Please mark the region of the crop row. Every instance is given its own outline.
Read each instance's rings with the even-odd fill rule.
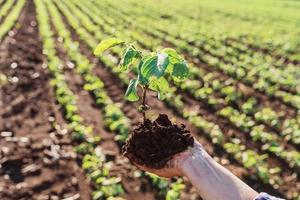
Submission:
[[[180,30],[173,31],[174,37],[184,39],[190,43],[194,43],[203,44],[203,48],[207,43],[212,43],[213,46],[216,47],[220,46],[219,43],[222,43],[223,48],[221,48],[222,51],[216,51],[216,49],[211,49],[216,55],[224,57],[226,54],[236,57],[241,56],[244,60],[245,56],[241,53],[245,53],[249,55],[253,55],[256,59],[263,61],[262,63],[274,64],[275,67],[286,67],[286,64],[280,59],[278,59],[269,55],[265,55],[259,51],[257,52],[249,47],[248,45],[235,41],[229,40],[224,36],[224,32],[222,35],[215,35],[211,32],[211,28],[209,31],[202,27],[203,23],[208,23],[206,19],[199,21],[192,20],[188,17],[189,23],[184,20],[180,22]],[[154,10],[146,17],[150,17],[155,20],[159,20],[159,16],[161,16],[162,12],[158,10]],[[296,66],[291,63],[287,67],[295,70]],[[234,45],[229,46],[234,48],[224,48],[228,43],[233,43]],[[168,23],[167,19],[164,23]],[[142,14],[137,12],[136,12],[136,14]],[[193,27],[192,29],[189,27]]]
[[[18,17],[19,17],[22,10],[26,2],[26,0],[19,0],[21,1],[17,1],[17,2],[13,8],[12,8],[8,14],[7,13],[9,9],[12,5],[10,5],[10,3],[13,4],[14,1],[9,1],[3,6],[1,11],[0,12],[0,21],[1,19],[1,14],[4,14],[2,15],[3,17],[6,13],[7,15],[6,17],[0,26],[0,43],[4,37],[13,27],[17,21]]]
[[[142,3],[147,5],[149,15],[158,10],[165,12],[166,14],[158,16],[173,16],[165,19],[165,20],[177,23],[179,28],[182,25],[187,27],[187,31],[198,31],[193,26],[200,27],[209,31],[211,35],[217,36],[226,39],[233,39],[237,41],[241,44],[243,43],[261,49],[266,50],[276,55],[282,55],[286,56],[293,61],[299,61],[299,40],[297,36],[299,33],[295,27],[299,18],[296,10],[297,6],[297,2],[289,2],[288,4],[277,2],[276,3],[269,1],[266,5],[262,5],[266,2],[256,1],[258,2],[253,1],[246,6],[242,4],[236,4],[236,2],[232,1],[228,5],[228,1],[220,3],[218,1],[212,2],[202,2],[192,1],[192,6],[189,7],[185,5],[173,4],[171,10],[169,5],[165,5],[170,9],[161,9],[166,1],[161,2],[159,5],[155,5],[148,1]],[[132,6],[133,3],[136,8],[140,4],[135,0],[127,1],[127,6]],[[186,24],[190,25],[189,28]],[[184,6],[184,12],[182,9]]]
[[[257,41],[253,38],[247,37],[243,37],[245,38],[241,38],[239,42],[241,42],[245,44],[247,44],[248,47],[257,48],[262,51],[268,50],[267,51],[271,54],[280,58],[286,58],[289,60],[287,61],[293,62],[297,64],[299,64],[300,60],[299,54],[296,52],[299,51],[299,46],[295,48],[296,47],[291,47],[294,46],[289,44],[291,44],[289,40],[288,43],[288,45],[283,43],[280,43],[282,44],[276,46],[265,43],[262,43]],[[287,46],[287,48],[283,47],[286,46]]]
[[[10,9],[12,8],[14,4],[14,0],[9,0],[7,1],[1,6],[0,11],[0,23],[2,19],[8,14]],[[0,4],[2,3],[1,1]]]
[[[242,30],[233,28],[231,27],[237,24],[241,26],[246,25],[245,21],[241,20],[237,17],[235,15],[231,16],[223,16],[224,9],[220,12],[213,11],[205,9],[201,11],[206,15],[201,18],[190,17],[184,18],[184,15],[182,15],[178,18],[183,18],[180,22],[180,25],[188,24],[186,23],[192,24],[192,27],[201,27],[200,33],[204,29],[216,38],[222,38],[223,41],[235,41],[233,42],[244,49],[248,47],[248,51],[252,51],[253,49],[258,50],[267,56],[265,49],[273,55],[288,57],[288,60],[295,61],[299,61],[299,55],[295,52],[297,52],[296,48],[292,48],[297,46],[297,41],[293,42],[291,38],[296,36],[296,31],[286,31],[294,28],[290,26],[277,33],[276,41],[273,34],[268,34],[274,31],[278,27],[273,27],[274,21],[270,21],[266,24],[270,17],[264,17],[262,21],[247,21],[252,24],[251,27],[251,31],[255,28],[260,27],[260,29],[252,35],[248,34],[251,32],[244,33],[240,33],[244,31]],[[194,31],[195,32],[199,32],[199,29],[195,28],[190,28],[186,26],[186,32]],[[264,30],[266,26],[273,26],[272,31],[268,32]],[[216,18],[218,19],[213,19],[216,24],[215,26],[219,28],[213,28],[212,22],[212,18]],[[223,25],[227,22],[232,23],[232,24],[225,26]],[[265,24],[263,26],[257,26],[261,23]],[[209,15],[204,12],[212,13]],[[276,23],[280,23],[279,19]],[[222,27],[220,23],[223,23]],[[283,23],[289,25],[289,23]],[[283,34],[286,37],[282,37]],[[185,34],[184,32],[181,33]]]
[[[91,48],[94,47],[95,44],[93,44],[92,39],[91,35],[86,32],[82,30],[78,30],[80,26],[73,26],[74,29],[78,31],[77,32],[79,35]],[[64,12],[66,15],[70,15],[69,17],[69,21],[72,26],[71,22],[72,23],[74,23],[75,19],[73,18],[75,17],[71,18],[72,17],[71,15],[66,13],[66,9],[64,6]],[[107,59],[106,62],[102,61],[107,65],[105,66],[109,66],[109,64],[112,68],[115,64],[113,63],[109,63],[109,62]],[[121,77],[119,78],[123,79],[126,84],[126,77]],[[238,149],[243,149],[242,145],[241,144],[241,148]],[[111,69],[116,72],[117,74],[116,70]],[[78,16],[77,14],[79,13],[76,13],[76,16]],[[256,153],[253,154],[256,155]],[[76,23],[78,23],[77,21]],[[98,35],[100,35],[99,33]],[[252,155],[251,157],[253,157]]]
[[[119,8],[120,4],[113,6],[111,1],[106,7],[102,1],[101,5],[102,7],[113,8],[109,13],[113,12],[120,19],[127,19],[126,24],[137,26],[143,30],[143,31],[156,37],[162,38],[178,47],[182,48],[183,51],[194,56],[199,56],[202,61],[212,65],[215,68],[249,85],[251,85],[258,90],[262,91],[271,96],[276,96],[282,99],[282,95],[288,96],[290,100],[286,97],[284,101],[288,101],[298,109],[299,103],[299,97],[283,90],[281,90],[281,87],[288,90],[293,89],[297,94],[299,89],[299,84],[298,80],[299,70],[297,70],[297,66],[284,66],[284,70],[272,66],[268,60],[264,60],[264,56],[258,56],[253,59],[251,55],[243,55],[239,53],[231,54],[235,51],[230,47],[226,46],[214,38],[213,39],[209,38],[205,34],[193,39],[199,41],[199,44],[194,46],[189,45],[187,41],[192,39],[194,34],[185,33],[185,37],[182,37],[177,30],[177,26],[173,27],[170,24],[166,30],[167,23],[152,23],[158,21],[151,19],[151,16],[143,17],[138,17],[139,20],[135,20],[132,16],[135,12],[135,7],[129,7],[133,9],[129,12],[125,5]],[[115,8],[120,11],[116,13]],[[149,25],[152,29],[148,29]],[[278,84],[279,81],[283,84]],[[241,58],[237,58],[241,55]],[[156,14],[159,16],[160,13]],[[178,39],[178,34],[180,38]]]
[[[43,1],[36,0],[35,3],[37,10],[37,17],[39,25],[39,31],[43,41],[44,54],[47,56],[47,67],[52,76],[51,84],[54,86],[55,96],[57,101],[64,111],[65,117],[69,123],[69,127],[73,132],[72,138],[76,144],[77,142],[76,151],[77,153],[82,156],[82,166],[86,173],[97,187],[93,194],[93,199],[101,199],[109,197],[110,200],[116,199],[112,197],[121,194],[123,190],[119,182],[117,177],[109,176],[110,162],[106,161],[105,156],[97,146],[101,138],[93,134],[92,128],[85,124],[83,120],[78,113],[78,108],[76,105],[76,97],[68,87],[63,72],[63,64],[57,55],[53,33],[51,29],[49,18],[46,7]],[[104,182],[106,184],[100,184]]]
[[[239,88],[237,83],[235,80],[231,79],[227,81],[221,78],[219,73],[212,72],[210,72],[214,74],[209,74],[208,76],[214,87],[219,90],[225,95],[227,96],[226,100],[230,102],[229,103],[236,101],[243,100],[247,103],[247,95],[246,95],[237,88]],[[150,48],[156,45],[153,45],[159,43],[160,42],[156,39],[143,36],[140,36],[140,34],[136,32],[135,32],[130,35],[134,38],[139,41],[143,41],[143,43],[139,42],[147,48]],[[122,24],[122,22],[119,22],[113,19],[109,19],[109,17],[102,17],[104,18],[107,24]],[[104,29],[106,30],[110,30],[111,33],[115,32],[115,29],[108,28],[110,27],[106,25],[104,25]],[[223,91],[220,87],[221,86],[223,81],[225,86],[232,86],[230,87],[225,87]],[[126,19],[126,16],[117,16],[119,17],[115,17],[115,19]],[[92,20],[96,21],[101,22],[101,18],[100,20],[99,17],[96,18]],[[196,70],[194,74],[195,74],[196,77],[198,72],[199,73],[199,69],[198,71],[195,69]],[[86,15],[87,14],[88,16],[88,14],[85,8]],[[114,11],[109,12],[114,14]],[[198,76],[197,78],[204,79]],[[254,106],[253,104],[252,109],[253,111]],[[258,102],[258,99],[254,101]],[[93,26],[87,25],[88,26],[92,27]],[[295,102],[295,106],[296,104],[298,102]],[[123,24],[127,24],[125,23],[123,22]],[[252,98],[250,98],[250,102]],[[147,31],[146,29],[145,32]],[[214,77],[209,77],[212,76]],[[103,16],[103,12],[102,15]]]
[[[264,127],[261,125],[257,125],[250,119],[244,116],[240,113],[231,107],[224,107],[218,114],[221,116],[227,117],[231,121],[238,127],[243,131],[249,131],[253,128],[250,134],[254,141],[260,141],[265,144],[262,148],[263,150],[267,150],[268,152],[273,153],[277,155],[281,158],[287,161],[291,167],[299,166],[300,157],[298,152],[293,150],[287,150],[286,152],[282,151],[285,147],[280,144],[280,141],[276,134],[269,133],[264,131]],[[187,90],[193,94],[202,94],[202,95],[196,95],[196,99],[203,100],[207,102],[221,102],[216,99],[212,99],[209,93],[204,99],[203,95],[203,91],[206,89],[212,90],[212,88],[203,88],[196,90],[193,88],[191,88],[184,83],[178,86],[184,89],[188,88],[191,90]],[[81,18],[84,22],[88,23],[87,18]],[[81,15],[77,11],[76,15],[80,17]],[[190,70],[196,74],[197,71]],[[98,38],[99,39],[102,37],[98,34]],[[196,79],[193,83],[197,84]],[[77,10],[73,8],[74,12]],[[90,25],[89,27],[94,27]]]
[[[228,48],[221,44],[217,42],[215,38],[213,40],[209,38],[205,37],[199,37],[202,39],[198,42],[202,45],[198,49],[194,49],[188,46],[186,42],[179,41],[176,38],[176,29],[173,30],[169,28],[160,33],[152,30],[147,32],[151,34],[155,34],[156,37],[168,35],[166,38],[170,42],[177,42],[176,46],[181,46],[185,51],[189,52],[193,52],[193,54],[198,55],[199,53],[204,55],[200,58],[205,59],[205,62],[211,61],[215,61],[216,56],[211,56],[211,54],[207,54],[207,52],[213,51],[219,58],[217,61],[222,61],[224,66],[229,70],[231,69],[234,71],[228,71],[228,73],[239,73],[237,74],[231,74],[240,79],[244,76],[243,81],[249,81],[255,83],[255,81],[250,79],[255,78],[254,74],[257,74],[257,70],[263,66],[265,70],[266,68],[265,64],[251,69],[253,71],[249,75],[245,77],[245,71],[243,71],[242,67],[239,67],[239,71],[232,67],[228,69],[232,64],[224,63],[223,60],[224,58],[220,59],[220,57]],[[155,26],[162,30],[167,24],[163,24],[159,25],[159,23],[153,24],[147,24],[153,22],[148,20],[150,19],[145,18],[145,19],[141,21],[140,25],[148,27],[151,25],[152,27]],[[268,72],[264,73],[258,73],[261,74],[268,74],[272,77],[276,77],[274,75],[269,73],[269,68],[267,68]],[[296,68],[293,68],[291,72],[286,75],[290,77],[292,72],[295,72]],[[260,85],[265,84],[264,79],[260,79]],[[252,61],[251,57],[248,56],[247,62]],[[272,90],[268,93],[272,93],[277,86],[274,86]],[[207,48],[203,52],[199,52],[202,48]],[[193,38],[190,33],[188,40]],[[128,13],[124,13],[124,16],[128,17]],[[131,19],[132,20],[128,20],[128,24],[129,23],[134,20]],[[246,63],[245,66],[253,66]],[[234,50],[230,49],[227,52],[231,52]],[[207,44],[207,42],[211,42],[213,44]],[[297,83],[296,81],[292,81],[293,83]],[[282,72],[281,74],[275,73],[281,76]],[[231,57],[227,56],[226,59]],[[240,55],[239,53],[234,55]],[[260,89],[265,89],[263,88],[257,88]],[[218,51],[220,53],[215,53]],[[276,72],[281,72],[280,70]],[[238,60],[235,62],[239,62]],[[219,62],[216,63],[219,64]],[[240,64],[237,65],[240,66]],[[148,30],[143,30],[146,31]],[[264,87],[267,88],[269,87]]]

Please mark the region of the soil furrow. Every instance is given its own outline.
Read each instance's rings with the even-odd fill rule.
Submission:
[[[83,177],[83,173],[78,167],[76,161],[76,156],[73,151],[73,147],[69,138],[68,132],[65,128],[65,123],[57,105],[54,102],[55,97],[52,89],[49,84],[50,76],[43,64],[44,58],[42,54],[42,45],[38,35],[38,27],[36,26],[35,9],[34,3],[30,0],[26,3],[21,17],[18,22],[21,26],[18,30],[14,29],[14,34],[10,36],[5,43],[1,56],[0,67],[1,71],[8,76],[10,81],[1,90],[1,102],[3,106],[0,107],[1,118],[0,123],[0,131],[1,135],[0,142],[1,149],[0,170],[0,199],[49,199],[54,198],[61,199],[73,196],[81,197],[83,199],[89,199],[89,186]]]

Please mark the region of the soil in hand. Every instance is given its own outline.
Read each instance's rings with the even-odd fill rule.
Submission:
[[[188,131],[182,123],[179,127],[177,124],[172,124],[167,115],[160,114],[158,118],[154,121],[147,120],[142,124],[135,128],[123,148],[123,154],[133,162],[137,164],[149,167],[149,168],[158,169],[165,167],[166,163],[176,154],[185,151],[189,147],[193,147],[194,140],[189,130]]]

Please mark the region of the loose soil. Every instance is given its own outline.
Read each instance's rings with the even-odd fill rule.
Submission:
[[[139,126],[133,130],[127,142],[123,148],[123,154],[130,160],[134,163],[151,168],[158,169],[165,167],[167,163],[174,155],[184,151],[193,146],[194,140],[189,130],[188,131],[182,123],[180,127],[176,124],[172,124],[167,115],[160,114],[156,120],[152,122],[149,120],[147,120]]]

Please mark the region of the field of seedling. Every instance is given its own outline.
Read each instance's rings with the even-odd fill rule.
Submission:
[[[186,178],[166,179],[141,171],[122,154],[122,148],[133,129],[146,118],[153,120],[160,114],[165,114],[174,122],[185,124],[192,134],[213,158],[259,192],[266,192],[290,200],[300,199],[300,5],[300,1],[252,0],[223,0],[113,0],[0,0],[0,200],[52,200],[101,199],[118,200],[195,200],[201,198]],[[176,150],[171,144],[173,139],[167,137],[164,148]],[[154,162],[152,166],[159,166],[162,162]]]

